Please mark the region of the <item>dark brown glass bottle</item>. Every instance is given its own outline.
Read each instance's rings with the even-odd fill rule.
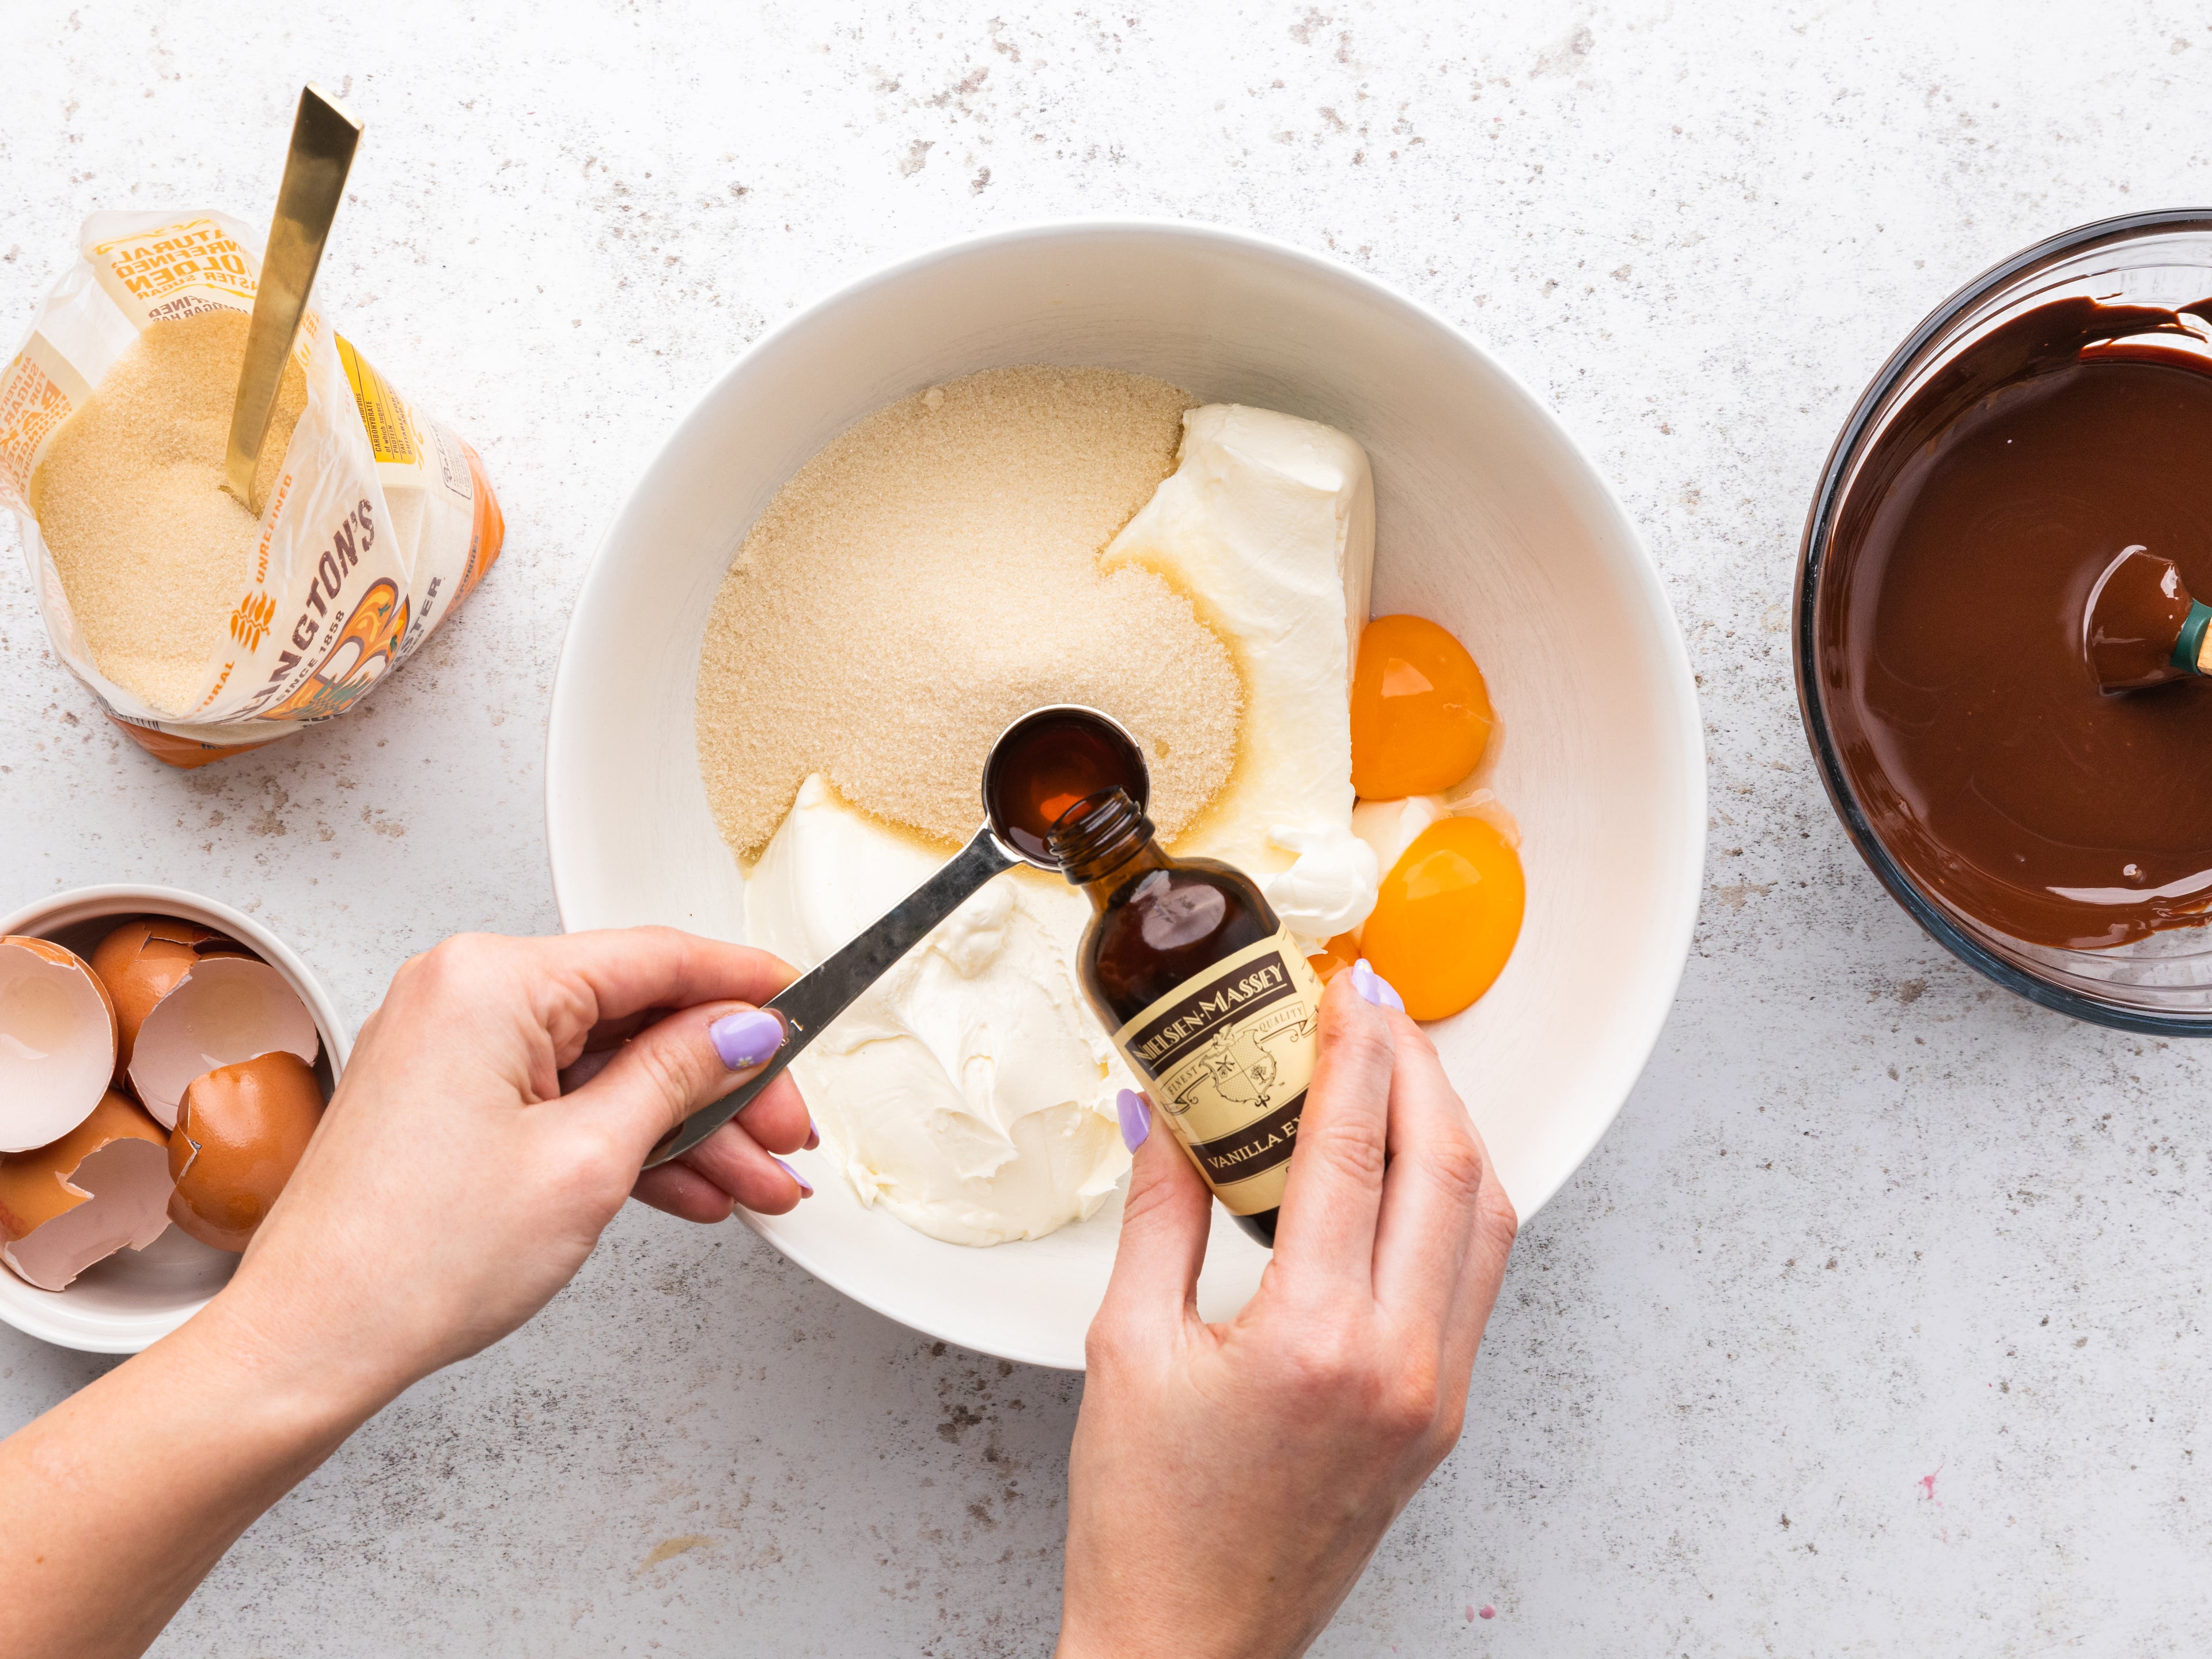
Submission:
[[[1151,823],[1127,792],[1116,787],[1076,803],[1054,825],[1048,838],[1053,857],[1091,899],[1095,912],[1077,957],[1085,989],[1154,1103],[1156,1125],[1164,1117],[1238,1225],[1263,1244],[1273,1246],[1279,1204],[1315,1058],[1320,981],[1254,881],[1229,865],[1208,859],[1174,860],[1158,848]]]

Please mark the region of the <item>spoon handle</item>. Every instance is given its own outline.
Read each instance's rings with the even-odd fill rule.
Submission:
[[[302,90],[260,271],[228,437],[224,477],[225,489],[258,516],[266,504],[253,495],[256,472],[287,362],[309,297],[362,131],[361,123],[312,83]]]
[[[777,1012],[786,1026],[786,1041],[763,1071],[731,1093],[691,1114],[655,1147],[644,1167],[653,1167],[686,1152],[749,1104],[835,1019],[928,933],[988,881],[1018,861],[986,827],[979,830],[966,848],[871,927],[763,1006]]]

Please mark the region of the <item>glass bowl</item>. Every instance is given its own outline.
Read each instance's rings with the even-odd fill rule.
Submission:
[[[2185,927],[2105,951],[2051,947],[2009,937],[1959,909],[1919,883],[1888,850],[1863,806],[1831,728],[1826,700],[1836,692],[1838,670],[1820,652],[1819,619],[1839,596],[1823,591],[1835,526],[1861,467],[1890,420],[1931,377],[1967,345],[2027,310],[2056,300],[2077,297],[2174,307],[2196,305],[2212,293],[2212,210],[2173,210],[2106,219],[2055,235],[1989,269],[1937,307],[1885,363],[1854,406],[1824,466],[1802,539],[1794,605],[1793,653],[1802,716],[1824,784],[1853,844],[1893,896],[1939,943],[1988,978],[2041,1006],[2101,1025],[2164,1036],[2212,1036],[2212,927]]]

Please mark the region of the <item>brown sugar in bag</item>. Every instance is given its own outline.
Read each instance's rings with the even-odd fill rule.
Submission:
[[[26,342],[0,373],[0,500],[15,511],[47,630],[64,663],[100,696],[114,722],[159,759],[187,768],[259,745],[346,710],[421,642],[473,587],[499,553],[504,523],[477,455],[446,427],[425,417],[311,309],[301,324],[261,463],[267,505],[258,520],[222,489],[224,445],[259,264],[245,225],[218,212],[96,214],[84,222],[79,258],[49,294]]]

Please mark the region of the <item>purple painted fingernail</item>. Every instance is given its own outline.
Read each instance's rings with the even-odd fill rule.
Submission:
[[[809,1136],[804,1146],[805,1150],[813,1151],[819,1146],[821,1139],[818,1125],[810,1116],[809,1120],[810,1130]]]
[[[802,1198],[811,1196],[814,1189],[797,1170],[780,1158],[775,1158],[771,1155],[774,1162],[788,1175],[801,1189]]]
[[[1122,1089],[1117,1094],[1117,1108],[1121,1130],[1127,1148],[1133,1153],[1148,1137],[1152,1125],[1149,1104],[1144,1096],[1132,1090]]]
[[[1400,994],[1371,968],[1370,964],[1363,957],[1355,962],[1351,971],[1354,990],[1361,998],[1370,1005],[1403,1012],[1405,1006]]]
[[[780,1048],[785,1039],[784,1027],[776,1015],[763,1010],[747,1010],[728,1015],[709,1025],[708,1034],[724,1066],[733,1071],[745,1069],[764,1063]]]

